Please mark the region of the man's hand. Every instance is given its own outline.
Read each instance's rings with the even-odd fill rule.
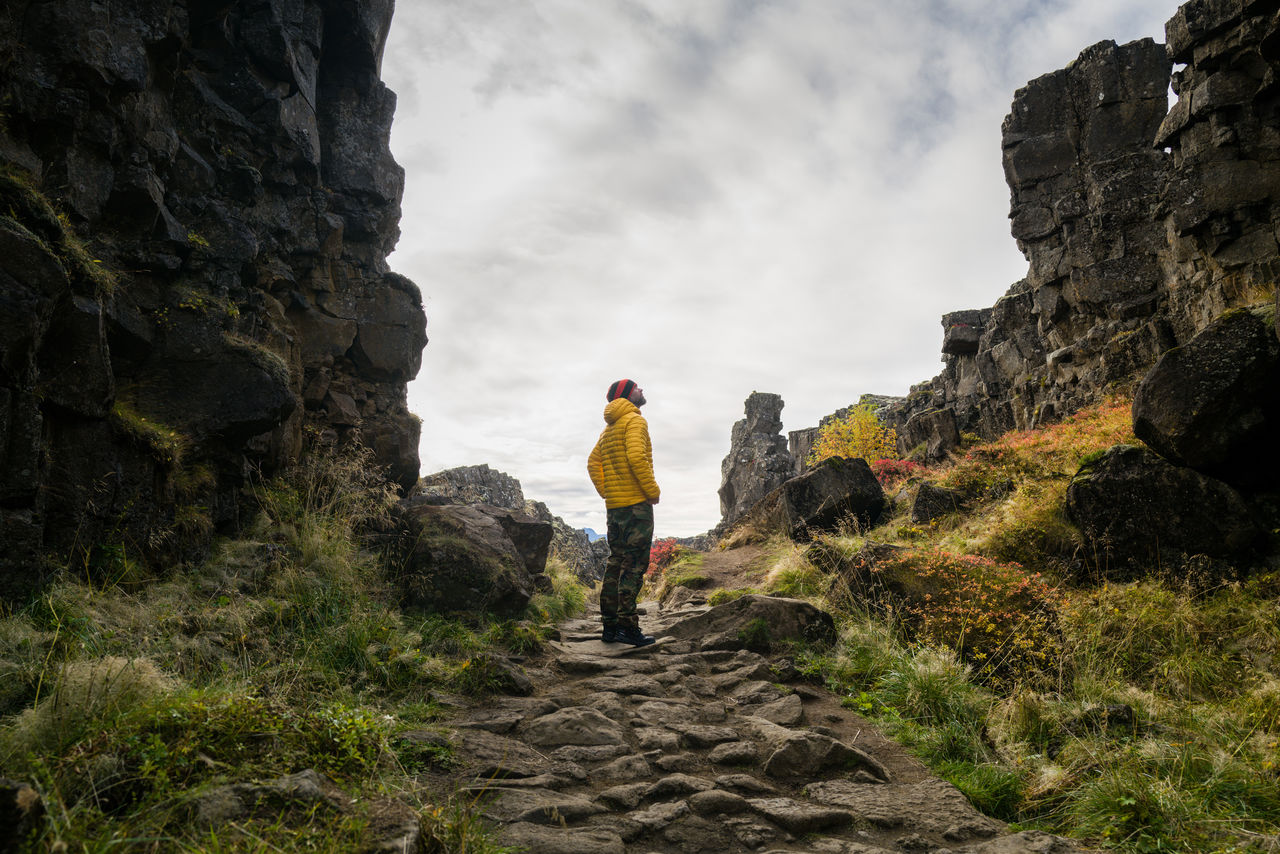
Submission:
[[[655,498],[648,501],[649,505],[654,505],[658,504],[660,500],[659,498]]]

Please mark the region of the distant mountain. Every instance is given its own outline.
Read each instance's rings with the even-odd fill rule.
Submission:
[[[605,538],[605,535],[599,534],[591,528],[588,527],[583,529],[587,535],[590,542],[594,542]]]

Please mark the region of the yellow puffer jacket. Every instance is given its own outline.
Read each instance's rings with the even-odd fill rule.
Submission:
[[[608,510],[647,502],[657,502],[661,493],[654,477],[651,444],[646,421],[632,402],[624,398],[617,398],[606,405],[604,412],[606,426],[588,459],[588,470],[596,490],[605,499]]]

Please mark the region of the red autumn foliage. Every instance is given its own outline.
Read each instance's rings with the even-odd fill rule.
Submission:
[[[928,470],[926,466],[913,461],[902,459],[880,459],[870,463],[870,468],[879,481],[883,489],[888,492],[894,492],[912,477],[923,476]]]
[[[646,574],[646,578],[651,578],[664,572],[666,568],[678,558],[684,549],[674,538],[665,538],[654,541],[651,548],[649,565]]]

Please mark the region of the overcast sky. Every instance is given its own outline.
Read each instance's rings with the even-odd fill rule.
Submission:
[[[782,395],[784,431],[805,428],[865,393],[900,395],[939,372],[943,312],[991,305],[1028,270],[1008,228],[1009,194],[1000,161],[1000,127],[1015,90],[1034,77],[1060,69],[1095,41],[1164,40],[1164,26],[1178,4],[1153,0],[416,0],[400,0],[385,55],[382,78],[399,95],[391,148],[407,172],[400,243],[390,262],[423,290],[430,340],[408,404],[422,419],[422,472],[482,463],[519,478],[525,492],[574,525],[604,531],[604,510],[585,473],[585,459],[600,432],[607,385],[626,376],[644,387],[661,501],[656,513],[658,537],[700,534],[719,521],[720,466],[752,390]]]

